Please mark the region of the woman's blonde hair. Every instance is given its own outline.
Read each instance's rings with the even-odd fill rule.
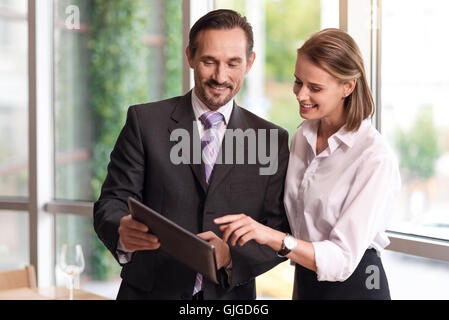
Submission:
[[[363,120],[373,115],[374,111],[374,103],[372,95],[367,82],[362,56],[359,48],[353,38],[344,31],[337,29],[330,28],[324,29],[312,35],[298,50],[298,54],[304,54],[314,63],[340,81],[344,82],[356,79],[356,84],[354,90],[349,96],[345,98],[344,104],[346,120],[345,127],[346,131],[354,131],[359,128]]]

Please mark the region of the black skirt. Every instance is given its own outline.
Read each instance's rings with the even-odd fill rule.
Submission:
[[[391,300],[387,277],[384,270],[381,260],[375,249],[368,249],[365,253],[359,264],[351,276],[346,280],[342,282],[318,281],[316,273],[297,264],[295,272],[296,281],[296,297],[300,300],[344,300],[348,299],[353,300],[365,300],[369,299],[384,300]]]

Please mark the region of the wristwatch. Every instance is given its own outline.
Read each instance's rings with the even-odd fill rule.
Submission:
[[[293,235],[287,234],[282,243],[282,248],[277,253],[278,256],[283,257],[284,257],[293,250],[294,250],[298,243],[296,239],[292,236]]]

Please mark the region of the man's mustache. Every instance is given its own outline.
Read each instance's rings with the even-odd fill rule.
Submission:
[[[230,88],[231,90],[233,89],[233,85],[227,82],[222,83],[218,83],[217,81],[210,79],[212,80],[208,80],[205,84],[209,86],[214,86]]]

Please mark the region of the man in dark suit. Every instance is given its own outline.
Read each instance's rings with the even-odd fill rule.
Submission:
[[[99,237],[123,267],[121,275],[123,279],[117,299],[190,299],[194,298],[215,299],[255,299],[255,278],[283,261],[271,248],[251,242],[242,247],[229,245],[221,240],[222,233],[214,222],[215,218],[232,213],[243,213],[264,224],[277,229],[289,231],[283,204],[283,189],[288,160],[288,132],[238,106],[233,101],[254,61],[252,28],[245,19],[232,10],[216,10],[203,17],[192,27],[186,55],[195,75],[195,88],[184,96],[158,102],[129,107],[125,125],[112,152],[107,174],[100,197],[94,207],[94,227]],[[129,196],[137,199],[183,227],[215,245],[220,285],[215,284],[160,250],[159,239],[145,226],[132,219],[127,206]],[[191,138],[188,144],[191,148],[182,163],[173,157],[179,153],[173,151],[181,142],[172,137],[176,130],[187,133]],[[271,154],[271,172],[263,172],[267,163],[261,160],[268,149]],[[199,146],[201,138],[200,161],[194,161],[195,144]],[[235,139],[231,132],[249,133],[244,139]],[[239,148],[246,156],[243,162],[238,160]],[[232,149],[224,148],[229,141]],[[214,152],[213,141],[218,147]]]

